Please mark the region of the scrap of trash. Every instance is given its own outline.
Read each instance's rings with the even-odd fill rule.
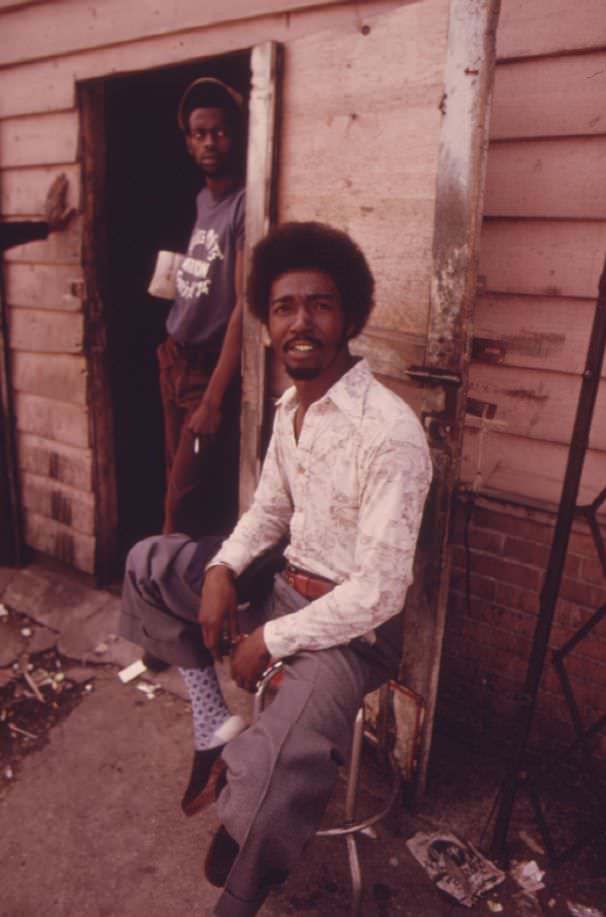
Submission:
[[[543,880],[545,875],[545,871],[540,869],[535,860],[519,862],[514,864],[510,870],[510,874],[517,884],[528,894],[533,894],[545,887]]]
[[[448,832],[435,832],[429,833],[419,832],[406,842],[407,847],[438,888],[467,907],[471,907],[479,897],[504,881],[505,875],[502,871],[486,858],[471,844]]]
[[[583,904],[567,901],[567,907],[570,913],[574,917],[605,917],[602,911],[596,908],[583,905]]]
[[[128,684],[148,672],[147,667],[141,658],[123,668],[118,673],[118,677],[123,684]],[[138,690],[145,694],[148,700],[154,700],[157,692],[163,693],[162,684],[139,681],[136,686]]]
[[[31,751],[42,746],[51,727],[71,711],[83,693],[92,690],[95,671],[89,668],[72,665],[60,655],[56,648],[57,634],[44,626],[38,626],[27,617],[0,604],[0,787],[14,780],[18,762]]]

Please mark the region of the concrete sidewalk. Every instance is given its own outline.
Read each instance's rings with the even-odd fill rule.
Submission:
[[[0,801],[2,831],[0,835],[0,917],[180,917],[210,914],[218,893],[203,877],[203,858],[217,823],[213,810],[187,820],[178,807],[191,762],[191,721],[179,674],[172,670],[150,679],[164,688],[151,701],[132,683],[124,686],[117,678],[117,670],[140,656],[139,649],[114,637],[120,600],[110,592],[91,589],[84,579],[40,564],[21,570],[0,570],[0,601],[36,622],[31,640],[40,639],[35,630],[51,630],[62,655],[95,668],[94,688],[70,715],[52,729],[47,746],[25,758]],[[420,812],[413,816],[403,808],[388,826],[380,826],[377,839],[362,837],[360,846],[366,893],[363,914],[372,917],[396,915],[449,915],[457,905],[437,891],[406,849],[405,840],[417,831],[446,825],[477,844],[499,780],[492,771],[459,771],[445,766]],[[349,913],[349,883],[345,846],[340,839],[317,839],[306,853],[297,874],[261,910],[264,917],[292,914],[345,915]],[[546,911],[540,900],[523,900],[510,879],[489,897],[502,914],[570,914],[565,901],[576,891],[564,883],[553,894],[553,903]],[[245,711],[250,700],[225,679],[231,707]],[[599,882],[580,898],[597,907]],[[468,911],[473,915],[490,913],[485,899]],[[365,787],[362,809],[376,790]],[[536,858],[528,849],[525,857]]]

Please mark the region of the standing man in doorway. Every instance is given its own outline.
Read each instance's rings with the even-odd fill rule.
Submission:
[[[354,359],[348,342],[365,327],[373,302],[374,280],[363,253],[346,234],[318,223],[292,223],[277,227],[255,247],[247,297],[252,311],[266,325],[274,351],[294,383],[279,401],[271,440],[253,503],[218,551],[208,538],[196,543],[180,536],[150,538],[136,545],[128,557],[124,586],[121,634],[179,665],[190,690],[195,735],[199,736],[191,781],[181,805],[191,815],[216,798],[222,826],[213,838],[206,860],[206,879],[225,888],[212,913],[221,917],[253,917],[273,885],[283,881],[316,831],[335,784],[339,766],[348,758],[356,713],[366,693],[397,673],[402,643],[400,614],[412,577],[416,543],[431,476],[431,461],[423,429],[410,407],[372,377],[367,361]],[[211,663],[224,655],[224,634],[227,624],[232,634],[231,669],[237,685],[251,691],[270,660],[285,659],[284,678],[276,697],[250,728],[242,731],[225,706]],[[276,576],[270,596],[249,615],[241,605],[243,579],[256,561],[286,538],[286,568]]]
[[[197,213],[187,253],[177,273],[177,292],[166,322],[167,338],[159,348],[160,384],[164,415],[167,480],[164,533],[183,532],[192,537],[229,530],[237,515],[237,481],[239,437],[240,363],[242,318],[241,285],[244,233],[245,201],[241,175],[243,126],[242,97],[228,85],[215,78],[205,77],[195,80],[186,90],[179,105],[178,120],[189,154],[203,174],[206,183],[196,199]]]

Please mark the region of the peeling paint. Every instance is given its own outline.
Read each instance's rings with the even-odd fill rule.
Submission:
[[[525,400],[537,402],[545,402],[549,400],[549,396],[545,394],[525,389],[510,389],[508,390],[504,390],[503,394],[510,397]]]
[[[55,452],[49,452],[48,469],[48,474],[50,478],[54,479],[58,479],[60,476],[60,456]]]
[[[512,350],[519,354],[537,357],[547,357],[561,350],[564,346],[566,342],[566,335],[554,333],[541,333],[529,331],[522,329],[519,335],[508,338],[508,342]]]
[[[66,563],[73,566],[75,558],[75,546],[73,536],[69,533],[57,533],[55,540],[55,547],[54,556]]]
[[[51,493],[51,515],[53,519],[66,525],[71,525],[72,521],[72,508],[70,499],[61,491],[56,490]]]
[[[432,278],[431,291],[432,302],[439,307],[433,312],[432,321],[428,332],[427,351],[430,362],[435,365],[448,366],[461,348],[456,345],[460,338],[462,318],[460,310],[462,294],[468,265],[469,252],[467,246],[452,247],[447,257],[441,261],[441,267]],[[453,209],[452,214],[458,211]]]

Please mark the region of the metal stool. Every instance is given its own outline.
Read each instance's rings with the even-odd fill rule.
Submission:
[[[381,810],[359,821],[355,821],[355,817],[363,743],[365,732],[365,719],[364,704],[362,704],[355,718],[352,746],[348,772],[345,807],[345,822],[332,828],[317,830],[317,836],[330,837],[344,837],[347,847],[352,889],[352,917],[359,917],[363,891],[363,884],[356,839],[356,835],[383,819],[390,811],[396,801],[400,787],[400,773],[392,756],[389,757],[393,780],[390,797]],[[278,661],[263,672],[257,684],[253,710],[253,719],[256,720],[264,707],[266,691],[273,679],[280,673],[284,666],[283,661]]]

